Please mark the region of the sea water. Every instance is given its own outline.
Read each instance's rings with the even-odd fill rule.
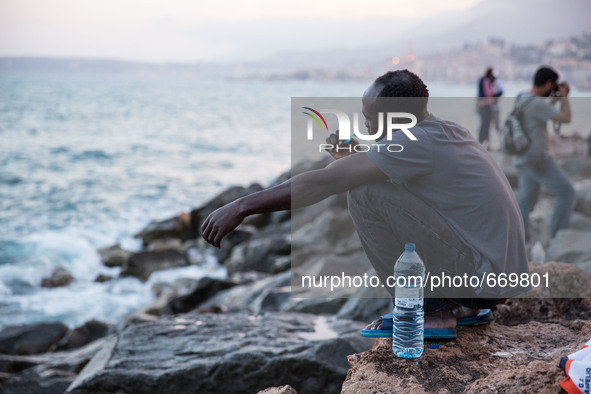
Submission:
[[[267,185],[290,167],[290,96],[360,95],[366,83],[322,83],[239,81],[169,75],[138,75],[73,70],[67,73],[36,72],[0,73],[0,327],[38,322],[59,321],[74,327],[93,319],[114,323],[127,314],[154,301],[152,286],[179,278],[224,277],[225,269],[207,256],[198,257],[202,264],[154,273],[146,283],[134,278],[118,278],[119,269],[102,266],[97,249],[118,243],[127,250],[138,250],[142,243],[133,236],[151,221],[165,219],[199,206],[232,185],[247,186],[253,182]],[[72,284],[59,288],[41,288],[40,281],[58,267],[66,268],[76,279]],[[93,282],[100,273],[116,278],[104,283]]]

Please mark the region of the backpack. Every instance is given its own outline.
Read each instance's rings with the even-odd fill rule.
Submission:
[[[530,137],[522,126],[521,122],[521,118],[525,109],[533,100],[531,97],[529,100],[521,100],[520,102],[516,103],[514,108],[507,118],[501,130],[502,148],[504,152],[510,155],[518,155],[524,153],[529,148],[531,141]]]

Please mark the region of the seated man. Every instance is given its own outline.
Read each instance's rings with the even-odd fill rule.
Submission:
[[[365,251],[383,284],[392,273],[395,260],[391,251],[403,251],[405,242],[414,242],[428,272],[434,275],[443,273],[453,276],[528,272],[522,219],[515,197],[501,169],[468,131],[454,123],[439,119],[427,111],[428,90],[420,78],[407,70],[386,73],[380,77],[368,88],[363,97],[363,112],[369,132],[376,134],[379,129],[379,117],[383,113],[380,98],[412,97],[409,101],[402,100],[396,111],[412,112],[417,118],[417,125],[409,130],[418,140],[411,143],[405,133],[396,130],[389,140],[381,143],[404,145],[404,150],[377,149],[375,145],[367,152],[344,155],[342,150],[332,152],[336,160],[325,168],[300,174],[277,186],[239,199],[213,212],[203,223],[202,234],[205,240],[218,248],[223,237],[237,227],[248,215],[280,210],[303,207],[320,201],[334,194],[349,191],[349,210]],[[425,288],[425,337],[433,329],[455,330],[457,320],[478,314],[480,308],[489,308],[503,299],[523,291],[515,288],[510,292],[500,293],[494,289],[471,288],[461,294],[461,298],[449,296],[454,292],[448,292],[442,296]],[[378,320],[368,326],[368,330],[380,330],[382,321]],[[337,138],[333,134],[327,142],[337,145]]]

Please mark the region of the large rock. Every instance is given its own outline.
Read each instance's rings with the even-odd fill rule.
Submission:
[[[467,393],[500,392],[523,393],[528,392],[560,392],[559,383],[565,376],[557,366],[561,358],[579,349],[591,333],[591,321],[579,322],[564,325],[535,322],[509,327],[494,322],[483,326],[458,328],[458,339],[447,341],[426,341],[427,345],[438,342],[441,347],[434,349],[426,348],[422,356],[414,361],[393,357],[391,338],[378,339],[372,349],[363,353],[348,357],[351,368],[343,385],[342,393],[366,394],[380,392],[395,393],[399,392],[412,393],[445,392],[452,393],[463,392]]]
[[[113,246],[106,248],[101,249],[98,251],[102,262],[105,266],[112,267],[119,267],[124,266],[131,254],[132,253],[123,249],[118,245],[113,245]]]
[[[56,348],[58,350],[68,350],[82,347],[96,340],[105,336],[109,333],[110,327],[108,324],[95,320],[91,320],[83,325],[72,330],[59,342]]]
[[[291,272],[287,271],[280,274],[262,279],[249,284],[237,286],[220,292],[198,306],[198,310],[206,311],[243,312],[245,311],[256,314],[269,311],[278,311],[281,307],[291,296]]]
[[[7,327],[0,332],[0,354],[27,355],[43,353],[48,351],[62,339],[68,331],[68,327],[61,323],[42,323],[28,325]]]
[[[49,277],[43,278],[41,282],[41,287],[45,287],[50,288],[66,286],[75,280],[74,279],[70,272],[64,268],[60,267],[54,269]]]
[[[554,239],[551,240],[549,248],[546,254],[546,260],[562,261],[574,264],[578,266],[587,273],[591,275],[591,232],[578,230],[567,229],[559,231]]]
[[[591,180],[587,180],[574,183],[576,193],[575,210],[584,214],[591,216]]]
[[[257,271],[267,273],[278,273],[286,270],[290,268],[291,236],[289,222],[281,225],[272,226],[257,234],[248,240],[239,244],[233,248],[229,257],[224,263],[230,276],[238,272],[253,271]]]
[[[166,249],[162,250],[141,252],[136,253],[131,256],[123,267],[121,274],[123,276],[135,276],[144,281],[148,279],[152,272],[185,266],[189,265],[189,261],[187,256],[185,253],[175,249]]]
[[[0,393],[29,394],[62,394],[73,381],[77,375],[88,362],[103,346],[105,339],[103,338],[76,350],[43,354],[34,356],[28,356],[0,355]]]
[[[577,212],[572,212],[569,227],[569,229],[590,232],[591,234],[591,217]]]
[[[147,323],[129,327],[97,354],[68,389],[67,393],[127,392],[156,394],[161,393],[253,393],[271,386],[290,385],[300,394],[313,393],[339,393],[348,368],[346,357],[369,347],[371,342],[359,336],[360,324],[313,315],[272,313],[261,316],[250,316],[242,314],[202,315],[181,315],[155,323]]]
[[[281,310],[287,312],[296,312],[318,314],[328,314],[333,315],[338,312],[346,301],[346,299],[340,298],[300,298],[290,297],[285,303],[281,305]]]
[[[239,244],[244,242],[248,240],[256,233],[256,229],[251,226],[241,225],[226,236],[221,243],[220,248],[215,248],[214,253],[220,264],[225,264],[225,262],[230,256],[234,247]]]
[[[170,218],[151,222],[143,229],[134,236],[142,239],[144,245],[147,245],[156,240],[176,238],[183,240],[187,240],[192,238],[192,233],[189,214],[183,213],[183,214]]]
[[[188,294],[175,297],[168,301],[167,306],[171,313],[175,314],[188,312],[197,307],[201,303],[223,290],[236,286],[233,282],[206,277],[205,277],[198,280],[192,291]]]
[[[591,161],[588,159],[573,157],[571,158],[566,158],[557,160],[558,164],[570,179],[577,180],[591,179]]]

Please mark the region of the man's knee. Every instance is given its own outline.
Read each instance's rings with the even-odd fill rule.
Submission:
[[[395,189],[400,187],[399,186],[386,182],[374,182],[372,183],[368,183],[361,185],[349,190],[348,195],[348,202],[349,210],[352,215],[365,209],[370,208],[370,209],[375,208],[375,204],[376,200],[385,199],[394,197],[398,194]]]

